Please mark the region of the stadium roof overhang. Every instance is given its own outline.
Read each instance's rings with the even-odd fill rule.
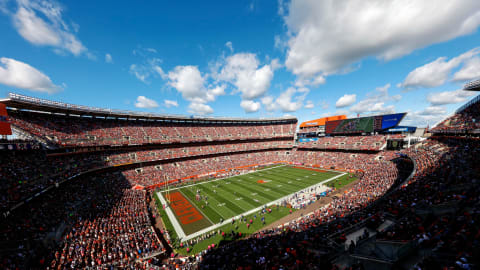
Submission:
[[[476,81],[472,81],[464,85],[464,90],[473,91],[480,91],[480,80],[474,80]]]
[[[187,116],[177,115],[159,114],[120,110],[100,108],[71,104],[60,102],[31,97],[14,93],[9,93],[8,98],[0,99],[0,102],[11,108],[69,115],[89,116],[107,118],[121,118],[128,119],[169,121],[176,122],[202,122],[207,123],[217,122],[253,123],[297,123],[297,117],[265,118],[240,118]]]

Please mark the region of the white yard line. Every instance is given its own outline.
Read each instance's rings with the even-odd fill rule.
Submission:
[[[199,209],[197,207],[184,193],[180,190],[178,191],[190,202],[192,206],[196,208],[201,214],[202,212],[203,217],[204,215],[210,223],[215,224],[215,223],[210,220],[207,215],[206,215]]]
[[[236,175],[230,176],[225,177],[213,180],[201,182],[202,183],[193,184],[179,187],[175,188],[169,189],[170,191],[188,187],[210,183],[225,179],[234,177],[247,174],[251,174],[256,173],[262,171],[269,170],[277,168],[285,167],[287,165],[279,165],[281,166],[277,166],[269,168],[258,170],[257,170],[254,172],[248,172]]]
[[[295,193],[304,191],[308,191],[310,188],[319,186],[347,174],[346,171],[335,176],[325,180],[319,183],[312,185],[301,190],[299,190],[273,201],[266,204],[250,210],[234,217],[227,218],[226,220],[221,223],[218,223],[189,235],[181,238],[181,243],[191,239],[218,228],[227,224],[231,223],[232,218],[238,220],[242,215],[245,216],[261,210],[265,205],[268,206],[278,203],[286,199]],[[167,214],[171,220],[176,219],[174,215],[170,216],[167,211]],[[183,229],[182,231],[184,236]],[[179,235],[179,233],[176,234]]]

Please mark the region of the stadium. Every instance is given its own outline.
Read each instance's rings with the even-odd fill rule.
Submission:
[[[0,101],[2,116],[2,134],[16,133],[16,139],[1,141],[2,211],[2,263],[4,267],[64,269],[69,268],[105,269],[110,268],[162,269],[174,266],[184,268],[212,269],[246,267],[260,268],[284,267],[291,268],[363,267],[367,269],[406,269],[419,262],[434,261],[437,266],[453,266],[456,255],[449,250],[471,255],[471,263],[476,263],[478,229],[478,182],[478,123],[480,100],[478,96],[429,131],[430,135],[412,143],[405,133],[388,133],[395,130],[407,113],[355,118],[339,116],[302,123],[296,134],[297,121],[295,117],[252,119],[186,117],[114,110],[69,104],[11,93]]]
[[[250,270],[261,269],[284,270],[480,270],[480,27],[480,0],[376,0],[116,1],[0,0],[0,266],[0,270],[60,270],[75,269],[98,270]]]

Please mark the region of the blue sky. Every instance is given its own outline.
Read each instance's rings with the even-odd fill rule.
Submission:
[[[4,97],[11,91],[27,95],[77,104],[111,108],[173,114],[245,117],[253,118],[294,115],[301,121],[339,114],[352,116],[396,112],[409,112],[404,124],[431,126],[477,94],[460,90],[465,82],[480,78],[480,37],[478,30],[480,23],[480,1],[476,0],[399,0],[393,1],[365,0],[216,1],[102,1],[0,0],[0,96]]]

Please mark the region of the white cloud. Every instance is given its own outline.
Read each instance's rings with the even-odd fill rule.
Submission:
[[[480,59],[479,57],[475,57],[473,58],[468,60],[459,71],[456,72],[453,77],[453,80],[458,81],[466,81],[480,78]]]
[[[432,105],[439,105],[452,104],[464,102],[470,97],[476,94],[476,92],[469,91],[465,91],[460,89],[458,90],[452,91],[448,91],[436,93],[432,93],[428,94],[427,99]]]
[[[345,94],[337,100],[336,105],[337,108],[341,108],[349,106],[356,102],[356,94]]]
[[[308,100],[305,106],[306,109],[313,109],[315,107],[313,102],[309,100],[309,102]]]
[[[240,106],[244,109],[246,113],[250,113],[257,112],[260,108],[261,107],[260,102],[256,102],[251,100],[242,100],[240,104]]]
[[[284,38],[278,35],[275,35],[274,40],[274,48],[275,48],[283,52],[287,47],[288,45],[288,41]]]
[[[213,109],[208,105],[201,103],[200,103],[193,102],[189,104],[189,113],[200,115],[205,115],[213,113]]]
[[[279,109],[280,109],[284,112],[292,112],[296,111],[302,107],[303,106],[303,102],[305,98],[309,91],[309,90],[305,88],[300,88],[298,89],[291,87],[286,90],[286,91],[281,93],[279,97],[276,99],[276,103]],[[300,94],[301,95],[293,96],[296,94]]]
[[[300,87],[311,85],[313,86],[317,86],[325,83],[326,81],[325,77],[322,75],[317,75],[317,76],[312,78],[300,77],[295,81],[295,86]]]
[[[113,63],[113,59],[111,55],[112,54],[107,53],[106,55],[105,53],[105,62],[108,63]]]
[[[218,85],[211,89],[206,90],[205,85],[206,80],[202,75],[196,66],[178,66],[168,73],[169,85],[176,89],[180,94],[181,92],[183,98],[191,102],[189,106],[191,113],[199,114],[203,115],[213,113],[213,109],[209,106],[204,103],[206,103],[215,101],[217,96],[224,95],[225,93],[225,85]]]
[[[423,111],[418,112],[418,115],[427,116],[429,116],[442,115],[446,113],[446,109],[444,107],[436,106],[428,106],[430,107],[426,107]]]
[[[210,89],[209,88],[208,93],[212,95],[217,96],[225,95],[225,90],[226,86],[224,85],[220,85],[213,88],[214,89]]]
[[[229,52],[233,52],[234,51],[232,42],[231,41],[227,41],[225,44],[225,46],[231,51]]]
[[[480,48],[476,48],[469,51],[451,59],[447,62],[446,57],[439,57],[434,61],[417,68],[409,73],[402,84],[399,86],[409,89],[409,88],[426,87],[436,87],[444,84],[447,80],[452,70],[460,65],[465,61],[480,53]]]
[[[2,57],[0,60],[0,83],[10,86],[40,92],[53,93],[61,90],[61,87],[54,84],[49,77],[33,67],[27,64],[13,59]]]
[[[150,83],[150,78],[153,77],[159,76],[163,79],[165,80],[167,79],[167,75],[160,66],[160,64],[162,61],[161,59],[153,57],[153,58],[144,59],[142,63],[140,64],[134,64],[130,65],[129,72],[142,82],[147,84]]]
[[[408,112],[406,116],[402,122],[402,124],[408,125],[412,125],[421,127],[425,127],[428,125],[431,127],[437,123],[444,119],[448,116],[447,112],[445,108],[441,106],[429,106],[419,111]]]
[[[262,98],[261,97],[261,101],[267,111],[271,112],[275,110],[276,110],[276,103],[274,102],[274,98],[271,96],[266,96]]]
[[[242,98],[246,100],[252,100],[263,96],[267,91],[270,86],[270,83],[273,77],[274,68],[277,67],[278,60],[274,59],[271,64],[263,65],[265,66],[259,68],[259,62],[255,54],[247,53],[238,53],[226,58],[225,63],[219,74],[214,74],[217,80],[229,82],[235,86],[242,94]]]
[[[389,83],[384,86],[375,88],[375,91],[368,93],[366,98],[360,101],[351,107],[350,106],[350,111],[358,114],[363,113],[394,113],[395,109],[394,105],[386,105],[386,102],[394,101],[398,101],[402,96],[398,95],[391,97],[388,92],[388,91],[391,86]]]
[[[83,53],[87,53],[87,49],[77,38],[70,29],[71,26],[74,32],[78,31],[79,27],[74,22],[69,26],[62,18],[63,9],[60,5],[53,1],[19,0],[16,12],[12,12],[5,8],[1,10],[12,17],[14,27],[23,38],[34,45],[45,46],[50,46],[54,47],[54,51],[61,54],[66,51],[71,53],[77,56]]]
[[[136,64],[132,64],[129,69],[129,72],[134,75],[135,75],[136,78],[145,83],[149,83],[147,82],[147,78],[151,75],[149,75],[150,73],[144,70],[143,66],[137,66]]]
[[[207,92],[204,88],[204,79],[196,66],[176,66],[173,71],[168,72],[169,84],[181,93],[183,98],[190,101],[195,101],[199,103],[205,103],[208,101],[208,97]]]
[[[292,0],[289,5],[288,12],[284,17],[285,22],[288,29],[287,36],[289,36],[286,65],[293,73],[302,77],[311,77],[317,74],[327,75],[344,71],[362,59],[371,56],[384,60],[390,60],[410,53],[415,50],[433,44],[445,41],[474,32],[480,24],[480,0],[426,0],[422,1],[410,0],[387,1],[381,0],[345,0],[341,1],[333,0],[316,1],[302,0]],[[279,13],[284,14],[284,6],[280,4]]]
[[[173,100],[169,100],[165,99],[164,102],[164,106],[168,108],[174,107],[178,107],[178,102]]]
[[[156,108],[159,106],[157,102],[144,96],[138,96],[137,98],[137,102],[133,105],[138,108]]]

